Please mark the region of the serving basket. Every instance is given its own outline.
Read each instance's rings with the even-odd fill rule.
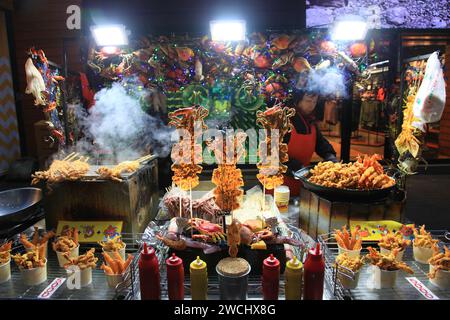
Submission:
[[[364,265],[360,272],[358,286],[354,289],[345,289],[342,283],[338,276],[345,277],[350,280],[355,280],[357,275],[349,269],[342,266],[336,266],[335,261],[338,251],[338,246],[333,233],[318,235],[318,239],[324,251],[325,267],[326,265],[325,274],[326,282],[330,285],[330,289],[335,299],[342,300],[422,300],[434,298],[435,299],[450,299],[450,290],[442,289],[432,284],[428,278],[429,265],[420,263],[414,260],[412,245],[407,247],[403,256],[403,261],[412,268],[415,274],[408,274],[400,270],[394,287],[390,288],[375,289],[373,285],[373,278],[372,266]],[[440,248],[450,243],[450,233],[446,230],[434,230],[430,232],[434,239],[438,239]],[[378,241],[364,241],[361,255],[367,254],[369,246],[379,250]]]

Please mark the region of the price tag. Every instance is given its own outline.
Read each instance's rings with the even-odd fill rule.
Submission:
[[[432,300],[439,300],[439,297],[438,297],[432,292],[420,281],[415,277],[406,277],[406,280],[417,290],[427,299]]]
[[[49,299],[60,286],[65,282],[66,278],[56,278],[39,294],[38,298],[41,299]]]

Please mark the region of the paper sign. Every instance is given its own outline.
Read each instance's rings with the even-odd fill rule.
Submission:
[[[398,222],[389,220],[371,221],[360,221],[350,220],[350,229],[353,230],[358,226],[360,229],[360,234],[364,241],[377,241],[381,239],[381,236],[385,234],[389,231],[394,232],[401,231],[404,237],[408,239],[413,239],[414,235],[413,230],[414,225],[412,224],[404,225]]]
[[[90,243],[94,242],[103,241],[108,237],[113,238],[120,235],[122,231],[123,221],[67,221],[59,220],[56,233],[60,235],[63,230],[69,228],[77,227],[79,235],[79,243]]]
[[[41,299],[49,299],[56,291],[65,281],[67,279],[63,278],[56,278],[39,294],[38,298]]]
[[[439,300],[439,297],[438,297],[432,292],[420,281],[415,277],[406,277],[406,280],[417,290],[427,299],[432,300]]]

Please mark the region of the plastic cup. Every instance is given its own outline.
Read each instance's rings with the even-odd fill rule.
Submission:
[[[290,191],[288,186],[283,185],[275,188],[274,193],[274,200],[276,205],[281,213],[287,213],[288,211],[289,205]]]
[[[340,282],[345,289],[354,289],[357,287],[359,280],[360,274],[360,270],[357,271],[352,274],[348,271],[344,269],[338,269],[338,271],[337,276]]]
[[[0,284],[8,281],[11,277],[10,259],[5,263],[0,265]]]
[[[118,284],[124,281],[125,276],[125,272],[124,274],[116,275],[109,275],[105,273],[106,278],[108,286],[113,289],[115,289]]]
[[[42,283],[47,280],[47,259],[45,259],[44,263],[46,264],[42,267],[40,267],[29,269],[25,269],[21,267],[19,267],[19,269],[21,273],[22,279],[25,285],[34,286],[38,285]]]
[[[401,262],[399,261],[403,261],[403,257],[405,250],[404,248],[403,250],[402,250],[398,252],[396,257],[395,260]],[[382,247],[380,247],[380,253],[384,255],[389,255],[391,254],[391,250],[386,249]]]
[[[123,248],[118,250],[119,255],[121,256],[123,260],[126,260],[126,245],[124,242],[124,246]],[[107,251],[102,248],[102,251],[106,253],[113,259],[115,259],[114,255],[114,251]]]
[[[433,253],[433,252],[432,248],[422,247],[415,246],[413,240],[413,252],[415,261],[416,261],[423,264],[428,264],[428,260],[432,257]]]
[[[65,253],[66,252],[62,252],[56,251],[57,256],[59,265],[60,267],[64,267],[64,265],[68,263],[68,260],[63,256]],[[69,251],[69,257],[72,258],[77,258],[79,255],[79,246],[80,248],[79,244],[78,246],[74,248]]]
[[[374,284],[376,289],[390,288],[395,287],[397,277],[398,273],[399,270],[389,271],[380,269],[379,267],[375,266],[373,271],[374,273]]]
[[[435,277],[432,279],[430,279],[430,282],[434,285],[442,289],[450,289],[450,271],[442,270],[438,270],[436,273]],[[430,265],[430,272],[433,272],[435,267],[432,265]]]
[[[349,250],[338,245],[338,250],[339,254],[346,253],[349,258],[355,258],[360,257],[361,248],[359,249],[353,250]]]

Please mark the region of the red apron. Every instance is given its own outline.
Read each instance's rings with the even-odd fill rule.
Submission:
[[[314,154],[316,146],[316,127],[313,125],[309,125],[304,118],[300,115],[300,119],[304,122],[306,127],[311,127],[311,134],[299,134],[294,127],[293,127],[288,145],[288,154],[290,159],[295,159],[300,162],[304,166],[309,165],[313,154]],[[289,187],[291,196],[299,196],[301,187],[301,182],[293,177],[284,175],[284,185],[287,185]]]

